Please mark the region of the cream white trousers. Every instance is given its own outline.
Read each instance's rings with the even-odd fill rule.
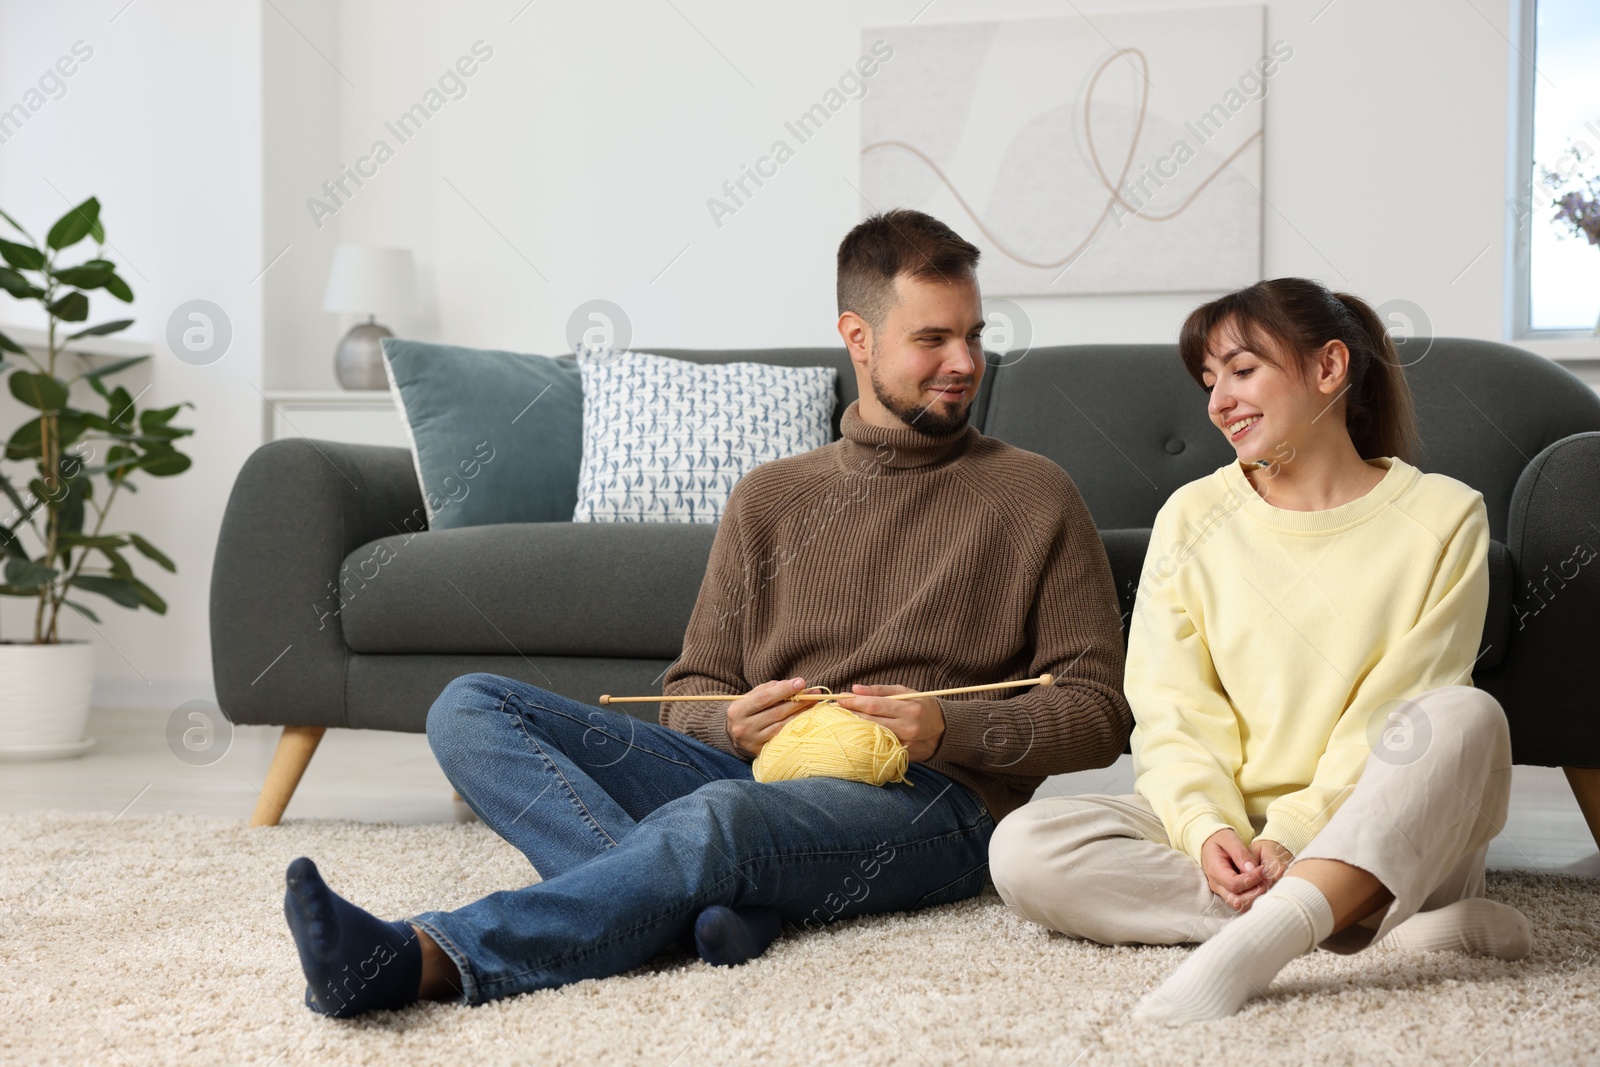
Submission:
[[[1387,908],[1323,942],[1323,949],[1352,953],[1377,940],[1414,914],[1483,894],[1486,845],[1504,826],[1512,774],[1509,734],[1505,714],[1496,699],[1476,687],[1454,686],[1426,691],[1400,707],[1407,743],[1393,745],[1382,730],[1357,782],[1337,811],[1296,860],[1316,857],[1343,861],[1375,876],[1395,897]],[[1142,795],[1054,797],[1033,801],[1003,818],[990,841],[990,874],[1003,901],[1029,920],[1066,934],[1107,944],[1171,944],[1206,941],[1237,915],[1209,886],[1199,864],[1171,844],[1162,824]]]

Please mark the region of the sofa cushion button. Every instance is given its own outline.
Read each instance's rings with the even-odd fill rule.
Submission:
[[[1185,447],[1185,443],[1180,439],[1174,438],[1168,440],[1165,444],[1165,451],[1172,455],[1176,455],[1184,451]]]

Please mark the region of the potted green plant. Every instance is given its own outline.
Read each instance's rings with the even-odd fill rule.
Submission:
[[[170,425],[183,404],[139,411],[125,387],[109,388],[103,380],[149,358],[142,354],[68,376],[60,365],[71,342],[121,331],[134,321],[126,319],[73,329],[89,317],[90,293],[101,290],[126,304],[134,294],[105,254],[99,201],[91,197],[54,222],[41,245],[10,214],[0,213],[21,240],[0,239],[0,288],[18,301],[37,301],[48,320],[45,341],[30,350],[0,331],[0,373],[6,373],[9,395],[36,413],[5,440],[4,460],[33,468],[15,481],[1,466],[0,557],[4,561],[0,595],[35,600],[31,638],[0,641],[0,758],[47,758],[76,755],[92,742],[84,736],[94,675],[93,643],[59,638],[58,619],[64,605],[98,625],[100,617],[81,600],[84,593],[102,596],[123,607],[166,613],[166,602],[137,577],[123,550],[129,548],[173,573],[174,562],[137,533],[106,529],[107,512],[120,490],[135,491],[132,474],[172,477],[192,463],[173,443],[194,430]],[[82,381],[106,404],[104,415],[73,407],[72,388]],[[62,256],[89,238],[97,246],[91,258],[64,266]]]

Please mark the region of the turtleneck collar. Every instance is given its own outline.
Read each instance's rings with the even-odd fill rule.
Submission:
[[[945,436],[931,435],[909,426],[883,427],[866,422],[858,413],[859,400],[850,403],[841,415],[842,460],[848,469],[859,469],[862,462],[894,469],[910,469],[930,467],[964,454],[982,434],[970,422],[959,431]]]

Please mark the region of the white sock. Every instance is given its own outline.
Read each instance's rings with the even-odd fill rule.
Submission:
[[[1504,904],[1479,897],[1464,899],[1433,911],[1417,913],[1390,931],[1382,943],[1397,948],[1427,951],[1452,951],[1515,960],[1525,957],[1531,949],[1531,929],[1527,920],[1517,909]]]
[[[1278,972],[1291,960],[1312,950],[1332,933],[1333,916],[1327,899],[1315,885],[1303,878],[1286,876],[1253,903],[1249,911],[1228,922],[1221,931],[1194,951],[1165,982],[1139,1005],[1132,1016],[1135,1020],[1172,1024],[1221,1018],[1234,1014],[1249,998],[1263,993]]]

